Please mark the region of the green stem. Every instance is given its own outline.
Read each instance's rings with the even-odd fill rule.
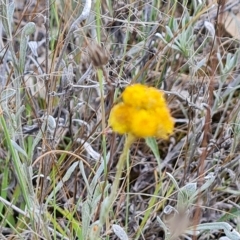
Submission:
[[[89,239],[98,239],[99,234],[109,215],[109,213],[114,202],[117,196],[118,189],[120,180],[126,159],[127,159],[129,150],[132,144],[136,139],[136,137],[131,134],[128,134],[125,140],[123,151],[119,159],[118,163],[116,167],[116,173],[114,181],[112,185],[111,193],[110,194],[108,198],[107,205],[108,206],[102,206],[104,209],[101,210],[99,225],[98,231],[95,232],[94,237]]]
[[[20,187],[22,191],[23,196],[27,206],[28,210],[32,209],[33,206],[30,199],[29,186],[27,182],[26,174],[24,173],[23,169],[23,165],[22,165],[18,155],[17,155],[16,151],[13,146],[11,142],[11,139],[8,130],[5,120],[3,116],[3,112],[0,106],[0,127],[1,125],[4,132],[4,136],[6,140],[6,143],[10,151],[13,162],[14,168],[16,172],[17,177]]]
[[[109,202],[112,203],[113,203],[116,196],[120,180],[122,172],[125,162],[127,158],[128,152],[132,144],[136,139],[136,137],[131,134],[127,135],[124,145],[123,151],[119,159],[118,163],[116,167],[116,174],[112,187],[111,193],[109,197]]]

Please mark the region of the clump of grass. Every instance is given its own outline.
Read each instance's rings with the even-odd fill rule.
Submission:
[[[0,34],[0,133],[2,141],[0,147],[1,171],[0,207],[1,239],[184,239],[239,239],[239,159],[238,155],[239,145],[239,41],[224,33],[223,11],[233,7],[235,3],[221,3],[213,8],[204,1],[154,1],[150,2],[132,1],[90,1],[36,1],[27,5],[20,1],[2,0],[0,4],[1,15]],[[175,121],[174,131],[168,139],[142,138],[124,147],[124,136],[113,133],[108,124],[109,114],[114,105],[118,106],[123,90],[131,84],[140,84],[161,89]],[[147,126],[142,126],[141,132],[147,133]]]

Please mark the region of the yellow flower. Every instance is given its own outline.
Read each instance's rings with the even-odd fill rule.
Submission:
[[[152,109],[156,107],[166,106],[165,105],[165,100],[162,93],[155,88],[151,87],[147,87],[143,85],[139,84],[133,84],[135,85],[128,86],[125,90],[122,95],[123,101],[124,103],[132,106],[141,108],[146,109]]]
[[[113,129],[115,131],[121,134],[130,133],[137,137],[144,138],[148,137],[167,138],[169,134],[173,132],[174,125],[174,121],[166,104],[163,93],[155,88],[146,86],[139,84],[135,84],[127,87],[124,91],[122,95],[123,102],[116,105],[112,108],[109,119],[109,124]]]

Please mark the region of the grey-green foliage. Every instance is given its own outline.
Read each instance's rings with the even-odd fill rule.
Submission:
[[[4,90],[1,93],[1,104],[4,111],[7,111],[8,109],[7,103],[9,99],[15,96],[16,92],[16,90],[11,88],[8,88]]]
[[[12,38],[12,33],[13,15],[15,7],[14,5],[14,1],[6,0],[1,0],[0,10],[1,12],[0,17],[7,36],[8,42],[8,47],[9,51],[8,52],[11,58],[14,68],[14,80],[12,77],[12,84],[16,91],[15,96],[15,106],[17,110],[17,114],[10,114],[7,111],[8,117],[11,115],[11,122],[12,126],[10,126],[11,130],[15,128],[19,130],[14,132],[14,136],[19,140],[19,145],[25,152],[24,147],[25,149],[22,131],[22,121],[21,123],[22,114],[25,108],[22,104],[21,89],[21,84],[22,74],[24,73],[26,53],[27,53],[28,39],[29,35],[35,31],[35,24],[32,22],[27,23],[24,27],[22,31],[20,44],[19,61],[17,59],[15,51],[13,44],[14,42]],[[13,136],[13,131],[12,132],[12,138]]]
[[[213,92],[214,94],[215,99],[214,104],[212,108],[212,115],[213,115],[218,111],[220,107],[224,106],[224,112],[223,113],[227,111],[228,108],[232,101],[232,99],[235,93],[239,88],[239,85],[240,79],[237,75],[231,83],[228,83],[228,87],[226,89],[225,85],[230,76],[234,76],[234,68],[235,70],[239,63],[239,50],[237,50],[234,54],[228,53],[226,57],[219,52],[221,51],[218,51],[217,56],[219,65],[220,75],[220,79],[219,83],[218,90]],[[215,135],[215,138],[219,133],[220,126],[221,126],[224,119],[224,114],[223,114],[220,120],[217,128],[214,135]],[[224,105],[223,104],[224,101]]]
[[[34,152],[37,146],[42,139],[43,137],[43,135],[46,129],[51,133],[55,130],[56,124],[55,119],[50,115],[43,117],[43,121],[41,127],[38,132],[35,138],[34,137],[33,143],[29,151],[29,155],[28,164],[31,165],[33,158]]]
[[[146,138],[145,143],[146,141],[146,143],[153,153],[157,161],[159,170],[159,174],[161,173],[161,169],[164,167],[161,165],[161,159],[158,146],[157,142],[155,138]]]
[[[178,191],[177,204],[177,208],[175,209],[174,207],[170,206],[169,205],[165,207],[164,212],[167,214],[171,214],[169,213],[175,212],[176,214],[181,211],[186,213],[186,216],[188,216],[188,212],[189,208],[192,204],[196,202],[198,196],[203,192],[209,188],[214,181],[216,177],[213,173],[211,173],[205,177],[205,183],[199,188],[197,188],[197,184],[195,183],[189,183],[184,186],[180,189],[176,181],[172,175],[168,173],[167,173],[174,185]],[[200,233],[200,231],[205,230],[224,230],[225,235],[231,240],[235,240],[240,239],[240,234],[229,225],[228,223],[224,222],[215,222],[213,223],[208,223],[200,224],[196,226],[192,226],[188,228],[185,232],[188,234],[195,235]],[[172,235],[173,235],[162,220],[158,217],[157,220],[159,223],[163,228],[165,232],[166,239],[171,239]]]
[[[8,37],[12,36],[12,25],[14,9],[15,9],[14,1],[4,0],[2,0],[0,4],[0,13],[1,11],[0,17],[4,28]]]
[[[240,140],[240,113],[239,111],[235,119],[233,126],[233,133],[234,139],[233,143],[231,147],[231,151],[232,153],[236,152],[237,145],[239,144]]]
[[[155,35],[158,36],[168,47],[181,53],[184,57],[188,58],[193,55],[193,46],[196,37],[194,33],[194,28],[192,23],[190,23],[191,19],[188,12],[186,11],[182,19],[181,18],[181,23],[179,23],[179,20],[175,18],[170,18],[169,23],[165,28],[166,32],[164,37],[163,34],[159,34]]]
[[[214,181],[216,177],[215,175],[211,173],[205,177],[206,182],[198,189],[197,188],[197,183],[189,183],[184,186],[181,188],[180,189],[176,181],[173,176],[169,173],[167,173],[174,185],[178,191],[177,204],[177,211],[182,211],[186,210],[196,201],[198,196],[208,188]]]
[[[69,179],[72,175],[76,168],[78,164],[78,162],[74,162],[68,169],[67,171],[60,182],[55,187],[53,191],[51,192],[47,198],[45,205],[46,206],[48,206],[48,204],[53,198],[60,190],[63,186],[65,182],[69,180]]]
[[[54,117],[50,115],[49,115],[45,117],[45,119],[47,122],[47,130],[50,135],[51,139],[53,136],[53,134],[56,128],[56,124],[57,125]]]
[[[227,53],[226,59],[224,59],[225,63],[224,65],[223,60],[223,55],[222,57],[220,53],[217,53],[218,60],[219,62],[221,77],[221,81],[224,82],[225,82],[227,77],[237,65],[237,63],[239,56],[239,50],[234,53],[235,54]]]
[[[106,164],[102,159],[101,163],[96,172],[95,175],[90,184],[88,182],[82,162],[79,163],[80,170],[81,172],[86,185],[87,191],[87,199],[83,202],[82,221],[82,239],[87,239],[87,237],[90,239],[97,239],[98,234],[101,229],[100,228],[101,225],[99,221],[92,223],[90,227],[90,222],[97,208],[102,195],[106,199],[107,192],[110,186],[109,184],[104,185],[106,184],[103,182],[99,182],[99,180],[104,170],[104,165],[108,164],[109,158],[109,153],[106,158]],[[97,227],[98,231],[95,231]]]
[[[82,209],[82,213],[83,217],[82,222],[82,239],[96,239],[101,229],[99,226],[101,226],[99,221],[97,221],[90,225],[90,221],[91,221],[93,216],[96,211],[102,195],[105,197],[110,186],[108,183],[105,187],[105,182],[101,182],[97,184],[97,185],[93,195],[92,196],[88,195],[86,200],[84,201]],[[97,226],[98,231],[94,230],[93,226]],[[104,203],[104,199],[101,204],[102,206]]]
[[[18,67],[18,63],[14,49],[13,44],[12,33],[13,15],[15,7],[14,2],[15,1],[9,0],[2,0],[0,4],[0,20],[1,20],[9,42],[9,49],[12,61],[13,61],[15,75],[17,75],[14,77],[18,77],[18,73],[17,71]]]
[[[211,173],[205,177],[205,183],[198,189],[196,183],[189,183],[179,189],[177,182],[171,174],[167,173],[178,192],[177,199],[177,204],[176,208],[172,206],[168,205],[165,207],[164,212],[165,214],[169,215],[172,213],[174,213],[173,217],[176,217],[176,214],[185,212],[185,216],[188,217],[189,215],[189,209],[192,204],[196,203],[197,199],[200,194],[208,189],[214,181],[216,177],[213,173]],[[225,235],[231,240],[240,240],[240,234],[235,230],[226,222],[216,222],[212,223],[197,224],[199,225],[189,227],[185,232],[186,234],[195,235],[199,234],[203,230],[224,230]],[[171,240],[174,235],[161,219],[160,217],[157,217],[157,220],[165,232],[165,240]]]
[[[86,199],[82,206],[82,216],[85,216],[82,219],[82,239],[86,239],[86,237],[87,237],[90,224],[91,218],[91,201],[88,199]]]
[[[128,237],[126,233],[122,227],[116,224],[114,224],[113,223],[112,228],[114,232],[118,237],[120,240],[128,240]]]
[[[11,142],[13,146],[15,149],[16,150],[20,153],[23,154],[27,159],[28,157],[26,151],[21,148],[15,141],[11,140]]]
[[[23,74],[24,72],[25,62],[27,51],[28,43],[29,39],[29,35],[31,35],[36,29],[35,23],[31,22],[28,22],[24,27],[22,31],[20,45],[19,62],[19,70],[20,74]]]
[[[194,15],[195,16],[202,10],[206,3],[206,0],[198,1],[200,0],[192,0],[192,1],[194,12],[193,16]]]
[[[193,233],[201,233],[197,231],[210,230],[223,230],[226,236],[229,240],[239,240],[240,238],[240,234],[234,229],[233,229],[231,225],[225,222],[211,222],[213,223],[208,223],[200,224],[196,226],[193,226],[188,229],[189,233],[195,234]],[[193,232],[190,232],[191,231]]]
[[[14,134],[15,132],[14,128],[16,124],[15,125],[16,120],[15,119],[15,115],[13,114],[9,111],[8,102],[11,98],[15,96],[16,92],[16,90],[11,88],[7,88],[1,92],[1,96],[0,103],[3,111],[5,115],[8,120],[8,125],[9,133],[12,138],[14,138]]]

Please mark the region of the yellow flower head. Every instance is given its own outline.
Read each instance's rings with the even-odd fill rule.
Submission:
[[[116,105],[112,108],[109,119],[109,124],[113,129],[115,131],[121,134],[127,133],[131,133],[137,137],[143,138],[148,137],[167,138],[169,134],[173,132],[174,125],[174,121],[170,114],[169,110],[167,106],[162,92],[157,89],[152,87],[148,87],[140,84],[135,84],[127,87],[124,91],[122,95],[123,102]]]

